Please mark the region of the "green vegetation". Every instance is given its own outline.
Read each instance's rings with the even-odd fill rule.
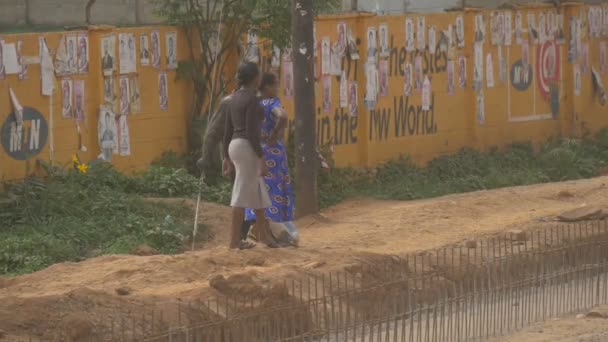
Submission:
[[[47,174],[44,178],[30,178],[20,183],[12,184],[0,200],[0,274],[19,274],[35,271],[57,262],[82,260],[92,254],[129,253],[139,245],[146,244],[163,253],[180,253],[191,234],[192,211],[184,205],[147,201],[145,197],[171,197],[194,198],[198,189],[199,179],[183,170],[185,159],[168,152],[145,172],[133,177],[122,175],[106,163],[94,162],[88,165],[85,173],[75,167],[72,171],[44,166]],[[320,175],[319,182],[321,207],[327,207],[354,196],[399,200],[421,199],[456,193],[528,184],[578,179],[596,176],[608,167],[608,129],[604,129],[594,137],[581,140],[555,139],[548,142],[535,151],[531,144],[514,144],[501,150],[493,149],[485,153],[466,149],[454,155],[437,158],[424,167],[417,167],[407,157],[391,162],[376,169],[335,169]],[[227,204],[230,198],[231,184],[225,180],[215,180],[212,185],[203,185],[202,196],[205,201]],[[328,156],[328,148],[321,148],[322,153]]]

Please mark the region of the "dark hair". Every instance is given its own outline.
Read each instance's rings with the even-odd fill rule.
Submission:
[[[259,90],[261,91],[265,89],[266,87],[274,85],[277,83],[277,77],[274,73],[267,72],[262,75],[262,77],[261,82]]]
[[[258,76],[260,72],[257,64],[251,62],[247,62],[240,65],[237,72],[237,83],[239,87],[248,85]]]

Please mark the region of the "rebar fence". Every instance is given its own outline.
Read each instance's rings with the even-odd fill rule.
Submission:
[[[605,220],[581,224],[557,225],[551,228],[525,232],[521,231],[402,257],[392,256],[369,256],[339,272],[324,274],[310,271],[302,277],[291,279],[269,289],[264,294],[253,299],[237,294],[213,300],[178,301],[167,303],[141,317],[126,319],[109,318],[110,324],[97,330],[90,341],[196,341],[207,342],[326,341],[431,342],[484,340],[492,336],[504,335],[549,318],[588,309],[596,305],[608,303],[608,225]]]

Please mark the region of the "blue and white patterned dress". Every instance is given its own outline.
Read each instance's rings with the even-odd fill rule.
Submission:
[[[268,173],[264,178],[265,184],[271,200],[272,206],[266,209],[266,217],[274,222],[281,223],[293,221],[293,217],[294,207],[292,190],[288,167],[286,148],[282,138],[279,138],[275,144],[269,146],[267,142],[277,122],[273,109],[280,107],[280,103],[279,99],[273,98],[261,100],[261,104],[264,109],[264,119],[261,126],[262,146]],[[246,209],[246,221],[255,220],[255,215],[252,209]]]

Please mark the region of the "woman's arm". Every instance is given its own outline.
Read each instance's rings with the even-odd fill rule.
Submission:
[[[287,126],[288,120],[287,116],[285,112],[281,106],[276,106],[270,111],[275,115],[276,121],[275,127],[273,129],[269,138],[269,142],[271,146],[280,138],[283,133],[286,126]]]

